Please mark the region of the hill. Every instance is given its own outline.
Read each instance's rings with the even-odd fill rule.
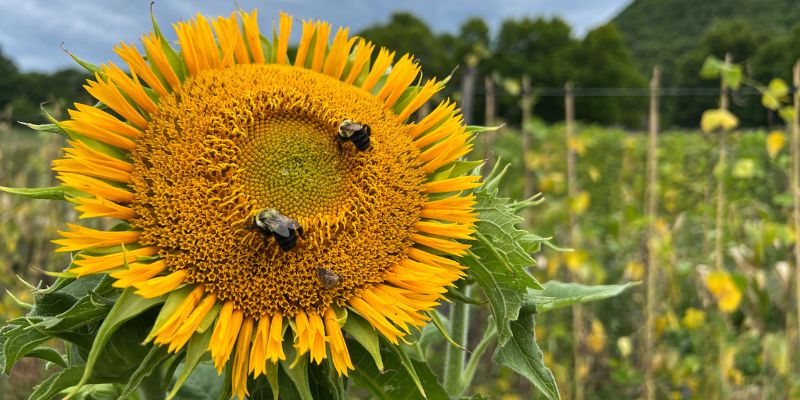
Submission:
[[[677,60],[697,45],[707,28],[722,20],[739,19],[746,19],[753,28],[768,35],[780,35],[798,22],[800,14],[800,1],[793,0],[635,0],[612,20],[624,35],[626,43],[643,72],[649,73],[651,66],[658,64],[668,71],[674,69]]]

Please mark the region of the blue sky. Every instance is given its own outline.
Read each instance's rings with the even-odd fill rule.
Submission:
[[[137,43],[140,35],[151,30],[149,18],[150,0],[0,0],[0,49],[23,70],[52,71],[74,65],[70,58],[59,49],[59,44],[90,62],[99,63],[116,59],[112,49],[118,42]],[[387,21],[392,12],[409,11],[421,17],[437,32],[455,32],[463,21],[474,16],[481,16],[495,30],[503,19],[542,16],[560,16],[573,26],[577,36],[613,17],[632,0],[414,0],[392,1],[347,0],[341,1],[309,0],[238,0],[239,6],[246,10],[258,8],[260,24],[268,26],[280,9],[302,19],[315,18],[325,19],[336,25],[350,26],[352,32],[373,24]],[[234,1],[216,0],[188,1],[162,0],[155,3],[155,13],[163,29],[167,29],[171,22],[190,18],[198,11],[206,15],[227,15],[235,8]]]

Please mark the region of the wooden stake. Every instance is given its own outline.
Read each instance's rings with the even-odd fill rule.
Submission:
[[[798,60],[794,66],[793,71],[793,85],[794,89],[793,100],[793,107],[794,109],[791,128],[790,151],[792,161],[791,182],[790,186],[793,196],[794,203],[793,222],[795,232],[800,232],[800,91],[797,90],[800,85],[800,60]],[[794,296],[796,311],[795,323],[800,325],[800,240],[795,240]],[[800,344],[800,326],[795,326],[795,340],[799,341],[795,344]],[[790,358],[790,366],[797,366],[797,361]],[[796,370],[789,369],[794,373]],[[788,347],[793,348],[791,344]],[[793,352],[789,354],[797,353]]]
[[[494,80],[489,76],[484,78],[485,96],[485,113],[484,126],[491,127],[495,126],[496,111],[495,108],[495,89]],[[483,153],[483,159],[487,164],[494,163],[492,155],[492,146],[494,142],[496,133],[491,131],[482,133]],[[492,165],[486,165],[483,169],[486,175],[492,169]]]
[[[588,371],[588,360],[583,347],[585,331],[582,305],[575,305],[572,310],[573,314],[573,329],[574,341],[573,356],[574,368],[573,375],[575,384],[573,400],[584,400],[584,384],[585,376]],[[569,81],[565,86],[565,107],[566,127],[565,132],[567,178],[567,198],[571,200],[575,199],[577,194],[576,161],[575,154],[573,147],[575,140],[574,128],[575,122],[573,84]],[[579,248],[579,231],[577,225],[577,217],[571,207],[568,207],[568,216],[570,235],[570,246],[574,249]],[[573,273],[571,278],[575,282],[580,282],[579,274]]]
[[[472,124],[472,120],[473,104],[475,88],[475,83],[477,75],[477,61],[467,60],[462,77],[462,85],[461,92],[462,98],[461,105],[461,109],[465,124],[468,125]]]
[[[521,124],[522,146],[522,152],[521,157],[523,169],[523,177],[524,181],[523,192],[523,198],[527,199],[534,195],[533,180],[533,174],[527,162],[527,154],[531,148],[531,137],[530,126],[533,101],[532,100],[531,85],[529,76],[525,75],[521,78],[522,94],[521,102],[522,116]]]
[[[659,98],[660,68],[656,65],[653,69],[650,85],[650,102],[647,153],[647,166],[646,215],[648,223],[648,231],[646,244],[647,258],[646,317],[643,360],[645,376],[645,398],[651,400],[656,398],[656,392],[653,367],[652,363],[655,346],[655,317],[658,311],[656,306],[657,276],[658,271],[655,241],[655,225],[657,214],[658,181],[657,166],[657,138],[659,127],[659,114],[658,110]]]

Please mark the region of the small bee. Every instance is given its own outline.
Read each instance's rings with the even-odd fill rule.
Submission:
[[[324,289],[329,290],[336,286],[339,282],[341,280],[341,276],[332,271],[331,269],[322,267],[318,267],[317,272],[319,279],[323,285]]]
[[[357,123],[349,119],[346,119],[339,125],[337,138],[340,142],[340,147],[342,141],[350,140],[358,150],[362,151],[367,150],[370,146],[370,137],[371,133],[369,125]]]
[[[267,208],[259,211],[259,213],[255,216],[253,224],[246,227],[247,230],[259,230],[266,243],[271,235],[274,236],[275,240],[282,250],[287,251],[291,250],[296,244],[298,234],[303,238],[303,230],[296,220],[282,214],[275,209],[271,208]]]

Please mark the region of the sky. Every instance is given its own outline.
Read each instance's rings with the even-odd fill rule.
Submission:
[[[140,35],[151,31],[149,14],[150,0],[0,0],[0,48],[5,56],[11,58],[21,70],[49,72],[76,65],[58,46],[63,42],[65,48],[87,61],[97,64],[118,60],[112,48],[121,42],[137,43]],[[401,1],[371,0],[237,0],[238,5],[244,10],[259,9],[259,21],[262,26],[269,26],[270,22],[277,19],[279,9],[302,19],[319,18],[332,22],[334,26],[350,26],[353,33],[373,24],[387,22],[392,12],[409,11],[420,17],[436,32],[456,32],[461,23],[471,17],[480,16],[495,32],[505,18],[541,17],[559,16],[572,25],[576,36],[581,36],[592,28],[608,21],[626,6],[631,0],[405,0]],[[172,22],[189,19],[198,12],[208,16],[227,15],[236,8],[233,0],[205,0],[199,1],[161,0],[154,3],[155,14],[163,30],[167,30]]]

